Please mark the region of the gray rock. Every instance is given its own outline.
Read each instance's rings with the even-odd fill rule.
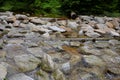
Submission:
[[[43,58],[44,54],[45,55],[47,54],[40,48],[28,48],[27,51],[28,51],[33,55],[36,57],[41,58]]]
[[[26,52],[25,47],[19,44],[9,44],[5,46],[5,50],[7,51],[6,57],[9,58],[13,58],[15,56],[19,55],[26,54]]]
[[[70,66],[70,62],[69,62],[62,64],[62,70],[65,74],[69,74],[70,72],[70,68],[71,70]]]
[[[95,20],[99,23],[100,23],[104,24],[105,22],[104,18],[102,17],[95,17]]]
[[[98,41],[93,45],[97,48],[106,48],[110,47],[109,43],[105,41]]]
[[[83,57],[88,64],[97,66],[104,67],[105,67],[105,62],[103,62],[103,60],[96,56],[92,55],[84,55]]]
[[[107,55],[103,55],[102,57],[104,61],[105,61],[107,66],[107,70],[115,74],[116,74],[120,75],[120,56],[113,56],[109,55],[111,56]]]
[[[112,35],[110,36],[115,36],[119,37],[120,35],[120,34],[114,31],[110,30],[110,32],[108,32]]]
[[[98,33],[94,32],[86,32],[85,35],[89,37],[96,38],[102,36]]]
[[[50,29],[54,31],[63,32],[64,32],[66,31],[62,28],[60,28],[56,26],[49,26],[49,30]]]
[[[32,19],[31,22],[37,24],[43,24],[41,25],[47,24],[47,21],[44,21],[38,18],[36,19]]]
[[[0,16],[12,16],[13,14],[13,12],[5,11],[7,12],[0,12]]]
[[[16,19],[20,20],[24,20],[29,18],[25,15],[19,14],[17,14],[15,15]]]
[[[5,66],[6,70],[7,68],[7,77],[8,77],[15,74],[19,73],[16,66],[6,62],[1,62],[2,65]]]
[[[0,64],[0,80],[4,80],[7,74],[7,70],[5,66],[4,68],[4,66]]]
[[[68,21],[68,25],[67,26],[73,29],[77,29],[78,25],[76,22]]]
[[[22,54],[24,55],[15,56],[14,58],[15,62],[18,67],[20,71],[24,72],[34,70],[41,62],[41,61],[32,55],[28,54]]]
[[[23,73],[18,73],[20,74],[16,74],[14,75],[9,77],[8,80],[35,80],[33,79],[32,78],[28,76]]]
[[[80,46],[80,42],[70,42],[70,46],[79,47]]]
[[[81,30],[85,31],[86,32],[93,32],[94,31],[93,27],[89,26],[91,25],[85,24],[81,24]]]
[[[114,46],[120,44],[118,40],[109,40],[109,44],[113,45]]]

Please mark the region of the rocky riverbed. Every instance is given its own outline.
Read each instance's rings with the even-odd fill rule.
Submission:
[[[120,18],[105,17],[87,16],[80,16],[75,20],[66,19],[58,18],[52,18],[32,17],[21,14],[14,14],[11,12],[0,12],[0,80],[120,80]]]

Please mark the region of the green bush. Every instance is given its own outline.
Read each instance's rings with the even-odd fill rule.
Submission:
[[[84,15],[110,15],[112,14],[114,16],[119,16],[120,10],[119,6],[120,4],[120,0],[110,0],[112,1],[107,0],[103,1],[105,0],[0,0],[0,11],[8,11],[6,10],[17,12],[27,12],[31,14],[38,15],[42,14],[40,15],[52,16],[54,17],[58,15],[66,15],[70,14],[71,11],[73,11],[79,14]]]

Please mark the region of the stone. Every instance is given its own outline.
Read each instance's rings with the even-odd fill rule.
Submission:
[[[13,58],[15,56],[19,55],[26,54],[26,52],[25,47],[19,44],[7,44],[5,47],[5,51],[7,52],[6,57],[9,58]]]
[[[35,80],[33,79],[32,78],[28,76],[23,73],[18,73],[20,74],[16,74],[14,75],[9,77],[8,80]]]
[[[96,24],[96,28],[104,31],[106,32],[110,29],[106,26],[108,25],[102,24]]]
[[[113,24],[110,22],[106,22],[105,24],[110,28],[114,28]]]
[[[53,71],[52,77],[53,75],[54,80],[66,80],[66,79],[62,72],[58,69],[54,72]]]
[[[86,32],[85,35],[89,37],[96,38],[101,36],[99,33],[95,32]]]
[[[58,26],[68,32],[71,32],[73,30],[71,28],[63,26]]]
[[[8,77],[15,74],[19,73],[16,66],[11,64],[12,63],[5,62],[1,62],[2,65],[6,68],[7,72],[7,76],[5,77]]]
[[[6,51],[2,50],[0,50],[0,58],[5,58],[5,57],[7,53]]]
[[[67,22],[66,20],[60,20],[62,21],[57,21],[57,23],[61,26],[66,26]]]
[[[77,29],[78,25],[76,22],[68,21],[68,22],[67,26],[73,29]]]
[[[89,74],[86,74],[82,76],[81,75],[81,80],[102,80],[100,79],[99,78],[97,75],[88,73]]]
[[[54,31],[63,32],[64,32],[66,31],[62,28],[60,28],[56,26],[49,26],[49,30],[50,29]]]
[[[71,62],[67,62],[63,64],[62,65],[62,69],[63,73],[68,74],[70,73],[70,68],[71,70],[70,63]]]
[[[105,22],[104,18],[102,17],[95,17],[95,20],[99,23],[100,23],[104,24]]]
[[[118,18],[113,18],[112,24],[113,24],[116,29],[119,29],[119,23],[117,19]]]
[[[116,52],[110,49],[104,49],[102,52],[107,55],[112,56],[119,56]]]
[[[18,67],[21,72],[24,72],[34,70],[36,67],[37,69],[37,66],[42,62],[40,60],[32,55],[28,54],[24,54],[22,55],[16,56],[14,57],[15,63]]]
[[[110,47],[109,43],[105,41],[98,41],[93,45],[97,48],[106,48]]]
[[[80,47],[79,52],[80,50],[80,53],[88,55],[92,54],[95,55],[102,55],[101,51],[97,49],[93,49],[87,46],[82,46],[84,47]]]
[[[52,56],[47,55],[49,54],[44,54],[46,55],[43,55],[43,57],[41,61],[42,61],[41,66],[41,68],[45,71],[49,72],[53,72],[57,67],[57,66],[53,61],[51,57]]]
[[[27,51],[36,57],[40,58],[44,58],[42,57],[45,55],[47,54],[40,48],[27,48]]]
[[[19,27],[20,23],[19,19],[18,21],[17,19],[15,22],[14,20],[13,26],[15,27]]]
[[[112,35],[110,36],[115,36],[119,37],[120,35],[120,34],[116,32],[111,30],[109,33]]]
[[[1,63],[0,65],[0,80],[4,80],[7,74],[7,70],[6,67],[4,67]]]
[[[80,46],[80,42],[70,42],[70,46],[79,47]]]
[[[120,57],[118,56],[104,55],[102,57],[105,62],[107,66],[107,70],[111,72],[112,73],[119,75],[120,75]]]
[[[24,20],[29,18],[25,15],[20,14],[16,14],[15,16],[17,20]]]
[[[11,39],[13,40],[9,40],[8,43],[11,44],[20,44],[24,43],[24,40],[18,39]]]
[[[15,16],[9,16],[11,17],[7,17],[6,20],[8,23],[14,23],[16,20]]]
[[[94,31],[93,27],[89,26],[91,25],[85,24],[81,24],[81,30],[85,31],[86,32],[93,32]]]
[[[119,44],[119,41],[114,39],[113,40],[109,40],[109,44],[114,46]]]
[[[49,74],[44,71],[40,69],[40,70],[36,72],[37,78],[39,80],[49,80]]]
[[[13,12],[5,11],[7,12],[0,12],[0,16],[13,16]]]
[[[47,32],[43,34],[42,37],[46,38],[50,38],[50,34]]]
[[[43,25],[47,24],[47,22],[40,19],[41,18],[35,18],[37,19],[32,19],[31,22],[35,24],[39,24]]]
[[[104,35],[104,34],[107,32],[101,29],[95,29],[94,31],[96,32]]]
[[[92,55],[84,55],[83,57],[88,64],[97,66],[104,67],[105,67],[105,62],[103,60],[96,56]]]

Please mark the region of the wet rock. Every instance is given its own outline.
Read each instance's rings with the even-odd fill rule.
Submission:
[[[14,75],[9,77],[8,80],[35,80],[33,79],[32,78],[28,76],[23,73],[18,73],[20,74],[16,74]]]
[[[116,32],[111,30],[109,33],[112,35],[110,36],[120,36],[120,34]]]
[[[24,55],[15,56],[14,58],[15,62],[18,67],[20,71],[24,72],[28,71],[33,70],[41,63],[41,61],[35,57],[29,54],[22,54]],[[27,64],[27,65],[26,66],[26,64]]]
[[[6,43],[13,44],[20,44],[24,43],[24,40],[17,39],[14,39],[10,40]]]
[[[4,66],[0,64],[0,80],[4,80],[7,74],[7,70],[5,66],[4,68]]]
[[[0,58],[5,58],[6,54],[7,54],[6,51],[0,50]]]
[[[20,23],[19,19],[18,21],[17,19],[15,22],[14,20],[13,26],[15,27],[19,27]]]

